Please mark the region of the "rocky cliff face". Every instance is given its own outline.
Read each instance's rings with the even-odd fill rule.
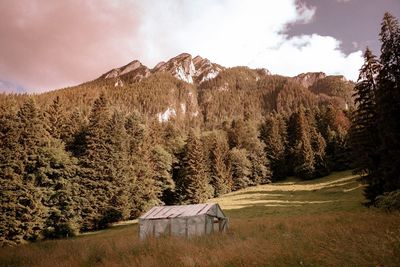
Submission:
[[[205,81],[215,78],[219,73],[225,69],[225,68],[217,64],[213,63],[209,60],[205,58],[199,57],[201,56],[196,56],[193,60],[193,61],[196,71],[195,75],[197,84],[200,84]]]
[[[161,72],[169,72],[175,77],[185,82],[193,84],[193,79],[195,75],[196,72],[195,67],[192,60],[192,56],[190,54],[184,53],[183,53],[171,59],[165,63],[161,63],[157,64],[155,68],[151,71],[154,73]]]
[[[293,77],[294,80],[302,85],[307,88],[308,88],[314,84],[317,81],[326,77],[327,76],[325,73],[321,72],[306,72],[308,73],[303,73]]]
[[[116,79],[115,86],[123,86],[123,82],[119,78],[122,76],[128,76],[135,81],[139,81],[155,73],[164,72],[170,73],[173,76],[181,80],[191,84],[198,84],[216,77],[225,68],[217,64],[213,63],[208,59],[197,56],[194,59],[189,53],[183,53],[165,62],[160,62],[151,70],[140,62],[136,60],[122,67],[114,69],[102,75],[99,79]]]

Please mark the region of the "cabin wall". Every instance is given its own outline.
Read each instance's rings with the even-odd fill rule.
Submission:
[[[205,214],[200,216],[185,217],[162,219],[155,219],[151,220],[141,219],[139,221],[139,235],[140,239],[144,239],[151,236],[158,237],[164,235],[184,236],[187,237],[202,235],[206,232],[206,218]]]

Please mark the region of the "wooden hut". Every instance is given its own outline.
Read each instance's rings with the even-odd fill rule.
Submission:
[[[219,205],[214,203],[207,204],[182,205],[176,206],[155,206],[139,218],[139,235],[142,240],[149,236],[158,237],[162,235],[169,235],[189,237],[213,233],[214,232],[224,232],[228,226],[228,219],[223,212]]]

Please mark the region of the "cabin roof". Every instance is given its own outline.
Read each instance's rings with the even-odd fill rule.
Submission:
[[[206,204],[180,205],[174,206],[158,206],[154,207],[144,214],[138,218],[141,219],[158,219],[169,218],[186,217],[202,215],[207,214],[214,206],[220,210],[223,215],[223,213],[218,204],[214,203],[208,203]]]

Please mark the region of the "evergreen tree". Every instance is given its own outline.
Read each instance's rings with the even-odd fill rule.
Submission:
[[[248,158],[251,163],[251,170],[250,181],[251,181],[250,185],[265,184],[271,182],[271,174],[269,161],[265,154],[265,144],[257,139],[257,141],[252,148],[251,152],[248,154]]]
[[[44,222],[43,235],[47,238],[57,238],[74,236],[77,232],[82,221],[82,217],[80,217],[80,202],[81,197],[78,190],[78,184],[76,183],[77,161],[65,152],[64,146],[60,140],[55,139],[50,141],[50,146],[41,148],[40,151],[37,164],[37,175],[39,178],[38,185],[41,190],[43,204],[47,209],[47,215]]]
[[[382,141],[380,163],[380,168],[384,182],[383,188],[384,192],[388,192],[400,189],[400,161],[399,157],[400,149],[400,122],[398,118],[400,111],[400,25],[398,20],[389,13],[385,13],[382,24],[380,35],[381,44],[382,42],[380,61],[382,65],[378,78],[378,86],[376,94],[377,110],[377,115],[378,119],[380,136]]]
[[[62,108],[62,105],[60,101],[60,98],[57,96],[53,101],[53,102],[46,111],[46,116],[48,129],[47,129],[49,133],[53,138],[60,139],[63,131],[65,127],[66,118]]]
[[[151,152],[151,157],[152,163],[154,167],[154,172],[155,176],[154,178],[159,188],[160,186],[162,193],[167,190],[171,190],[170,191],[175,189],[175,183],[172,177],[172,167],[173,159],[172,155],[165,150],[162,146],[156,145]]]
[[[229,153],[229,149],[228,140],[224,131],[214,131],[211,136],[211,145],[209,149],[209,163],[210,169],[211,183],[214,189],[214,196],[218,196],[230,192],[232,185],[232,181],[230,175]]]
[[[239,149],[245,149],[248,154],[247,159],[250,160],[251,166],[250,171],[252,172],[248,178],[250,179],[248,185],[255,185],[261,183],[265,183],[269,182],[271,177],[271,173],[268,159],[266,157],[264,151],[265,145],[258,137],[259,132],[257,130],[256,124],[250,121],[236,120],[232,122],[231,130],[230,128],[229,133],[229,142],[231,147]]]
[[[329,174],[329,168],[327,159],[326,154],[326,142],[323,136],[318,130],[317,123],[314,114],[310,109],[306,114],[307,122],[309,127],[310,139],[315,161],[314,165],[315,169],[313,176],[316,177],[321,177]]]
[[[378,171],[380,159],[379,153],[380,142],[377,130],[378,129],[376,109],[376,94],[377,90],[376,79],[381,66],[371,51],[367,48],[364,55],[364,64],[360,70],[359,78],[354,90],[354,95],[356,109],[353,116],[350,134],[352,150],[354,161],[355,171],[363,176],[363,180],[368,184],[365,193],[366,197],[369,201],[373,202],[376,196],[383,192],[382,181]]]
[[[265,145],[265,152],[268,159],[271,163],[272,176],[274,180],[278,180],[284,178],[286,175],[285,153],[286,149],[286,127],[285,123],[283,119],[280,115],[276,114],[272,114],[267,116],[264,122],[261,127],[260,132],[260,138],[264,141]]]
[[[30,191],[31,187],[27,188],[24,184],[23,175],[23,171],[24,167],[22,163],[22,147],[19,142],[20,127],[16,113],[12,112],[11,108],[7,109],[2,107],[0,115],[0,197],[1,201],[0,212],[0,246],[19,244],[31,234],[25,230],[30,230],[31,227],[23,225],[31,219],[31,210],[33,202],[28,199],[33,197]]]
[[[78,110],[74,110],[69,116],[66,116],[65,122],[63,126],[62,131],[60,135],[61,140],[66,144],[66,150],[72,153],[76,157],[82,156],[85,150],[86,145],[85,143],[86,139],[86,135],[87,121],[83,117],[82,113]]]
[[[170,122],[166,124],[164,129],[162,133],[162,138],[165,149],[172,157],[171,175],[175,185],[181,180],[180,178],[182,166],[184,155],[185,139],[180,129]],[[163,192],[163,202],[169,205],[171,205],[179,203],[179,198],[178,193],[176,185],[174,189],[168,189]]]
[[[248,187],[251,183],[250,176],[252,172],[251,171],[252,165],[248,158],[248,153],[245,149],[241,149],[233,148],[230,152],[231,170],[231,174],[233,182],[232,189],[234,191]]]
[[[329,170],[338,171],[346,170],[351,168],[350,164],[352,158],[349,151],[347,134],[350,126],[350,121],[343,111],[332,105],[328,105],[316,114],[317,120],[317,129],[322,135],[326,143],[326,155],[328,168]]]
[[[107,125],[106,132],[107,136],[106,143],[108,147],[109,154],[108,169],[109,173],[108,178],[111,187],[110,190],[112,194],[109,203],[108,202],[109,208],[105,212],[106,221],[103,217],[102,223],[106,224],[123,219],[127,219],[130,215],[129,204],[129,195],[126,189],[128,187],[130,176],[132,173],[129,164],[127,140],[127,133],[125,127],[125,117],[121,112],[115,111]],[[113,214],[113,219],[109,214]]]
[[[204,154],[201,141],[194,132],[192,129],[189,133],[186,146],[185,147],[182,175],[181,180],[179,184],[179,191],[182,196],[182,203],[201,203],[212,197],[213,194],[209,179],[206,173],[204,162]]]
[[[150,153],[151,153],[153,145],[150,137],[149,132],[144,120],[140,114],[135,112],[128,116],[125,126],[128,136],[128,145],[129,163],[133,172],[129,183],[130,197],[129,202],[131,206],[131,217],[134,218],[140,215],[144,211],[151,207],[160,203],[160,198],[162,194],[162,188],[159,183],[156,182],[157,173],[155,171]]]
[[[70,190],[63,190],[70,187],[71,183],[69,179],[74,176],[75,172],[74,164],[69,155],[65,153],[64,148],[60,142],[49,135],[40,112],[33,100],[29,99],[20,109],[17,115],[10,115],[2,119],[4,123],[1,128],[2,135],[0,147],[4,148],[2,155],[2,164],[0,171],[2,182],[1,198],[4,203],[2,207],[2,220],[0,224],[2,235],[2,243],[19,243],[25,240],[33,240],[39,238],[43,232],[47,238],[46,230],[51,224],[58,233],[64,222],[64,229],[68,228],[71,234],[75,230],[74,225],[70,223],[77,218],[73,209],[77,207],[72,199],[74,195]],[[51,219],[49,215],[54,210],[61,211],[60,218],[63,217],[61,221],[50,223]]]
[[[85,222],[83,226],[83,230],[90,230],[98,228],[98,224],[101,219],[103,213],[109,208],[108,204],[111,198],[110,169],[109,163],[110,147],[107,143],[108,135],[107,130],[107,126],[109,122],[110,116],[107,99],[105,95],[101,94],[99,98],[95,100],[89,119],[89,123],[85,138],[85,146],[80,160],[81,184],[83,193],[86,197],[86,203],[82,210],[82,214],[85,218]]]
[[[312,148],[310,136],[309,124],[306,117],[305,113],[304,108],[301,107],[296,115],[296,142],[294,146],[294,158],[295,162],[294,169],[294,173],[298,176],[302,178],[307,179],[313,178],[315,169],[315,163],[314,152]]]
[[[20,217],[22,222],[21,226],[24,230],[24,235],[23,239],[30,240],[39,238],[40,232],[42,231],[44,218],[46,217],[46,210],[42,203],[41,198],[42,198],[40,190],[37,186],[41,181],[42,177],[37,172],[37,162],[40,154],[39,150],[48,145],[49,136],[44,127],[43,123],[43,118],[34,100],[30,97],[23,105],[18,112],[17,116],[18,120],[18,127],[20,127],[20,131],[18,135],[19,139],[18,141],[21,148],[19,160],[23,167],[22,174],[21,172],[24,189],[18,197],[18,201],[24,208],[24,215]]]

